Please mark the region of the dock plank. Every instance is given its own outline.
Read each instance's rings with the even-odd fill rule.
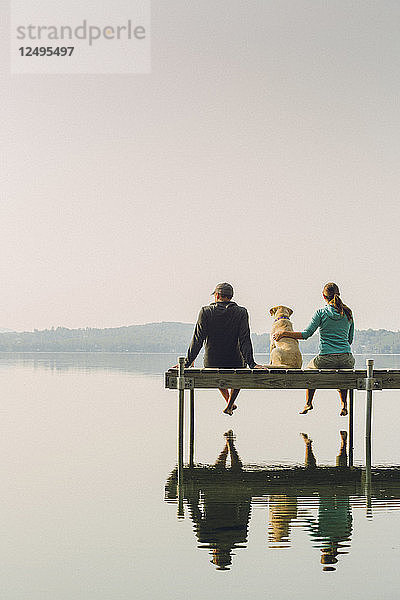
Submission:
[[[230,388],[245,389],[338,389],[360,389],[358,380],[364,380],[366,376],[366,370],[323,370],[279,369],[221,369],[207,368],[201,369],[189,368],[184,370],[184,377],[191,380],[191,385],[196,389]],[[400,370],[375,370],[373,376],[381,382],[383,389],[400,389]],[[172,389],[177,389],[177,369],[171,369],[165,373],[165,388]]]

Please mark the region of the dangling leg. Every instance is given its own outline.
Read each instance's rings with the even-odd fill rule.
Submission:
[[[234,403],[240,391],[240,389],[232,389],[230,393],[230,396],[229,401],[227,406],[223,412],[226,414],[231,415],[233,414],[233,410],[235,410],[236,406]]]
[[[311,410],[313,409],[313,405],[312,403],[314,395],[316,390],[314,389],[307,389],[306,392],[306,402],[305,406],[301,412],[300,410],[300,414],[306,414]]]
[[[347,394],[348,390],[346,389],[341,389],[343,390],[338,390],[340,396],[341,402],[341,407],[340,416],[345,416],[348,414],[347,405]]]
[[[223,389],[219,388],[219,390],[227,403],[228,404],[229,404],[230,394],[228,389]],[[234,404],[232,408],[232,410],[234,410],[238,407]]]
[[[229,400],[229,390],[227,389],[223,389],[219,388],[220,393],[221,393],[227,403]]]

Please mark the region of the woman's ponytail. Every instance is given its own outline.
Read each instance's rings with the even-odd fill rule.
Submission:
[[[345,314],[348,320],[351,321],[353,317],[351,309],[343,303],[340,297],[340,293],[337,284],[330,282],[325,285],[323,291],[323,296],[327,299],[328,303],[334,307],[341,315]]]

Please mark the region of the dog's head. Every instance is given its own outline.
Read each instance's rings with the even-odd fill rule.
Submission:
[[[280,317],[289,317],[293,314],[293,310],[292,309],[282,305],[278,305],[270,309],[270,312],[269,310],[271,316]]]

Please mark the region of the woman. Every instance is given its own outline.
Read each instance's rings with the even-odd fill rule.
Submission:
[[[351,309],[342,302],[338,286],[331,282],[326,284],[323,290],[323,296],[327,304],[324,308],[316,311],[308,327],[302,332],[295,332],[285,331],[274,334],[273,338],[277,341],[283,337],[288,337],[296,339],[308,339],[319,327],[320,337],[319,354],[313,358],[307,367],[309,369],[353,369],[355,362],[350,346],[354,337],[354,323]],[[306,404],[300,414],[306,414],[314,408],[312,402],[316,389],[308,389],[306,395]],[[338,390],[341,401],[341,416],[347,415],[347,389]]]

